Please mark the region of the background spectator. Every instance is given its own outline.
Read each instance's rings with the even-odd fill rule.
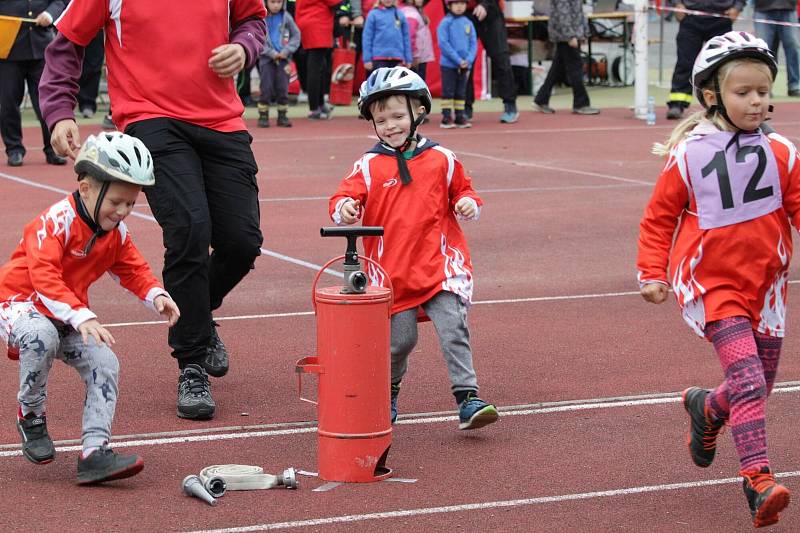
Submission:
[[[580,48],[580,41],[588,37],[588,26],[582,8],[581,0],[552,0],[548,26],[548,33],[550,41],[554,42],[556,46],[552,63],[545,80],[534,98],[534,106],[538,111],[549,114],[555,112],[548,104],[555,82],[565,74],[567,81],[572,88],[573,96],[573,113],[587,115],[599,114],[599,109],[590,107],[590,99],[583,83],[583,64]]]
[[[261,93],[258,105],[259,116],[258,121],[258,127],[269,127],[269,106],[274,99],[278,105],[278,116],[277,125],[283,127],[290,127],[291,123],[287,116],[289,75],[288,70],[292,55],[300,45],[300,32],[291,15],[286,11],[284,0],[267,0],[268,15],[266,19],[267,33],[264,50],[259,58],[260,84]]]
[[[296,0],[296,21],[301,33],[301,43],[306,55],[306,72],[305,81],[310,113],[308,117],[315,120],[324,119],[329,119],[332,108],[324,104],[325,73],[330,71],[329,63],[331,50],[333,46],[333,25],[334,15],[333,10],[338,4],[340,0]]]
[[[26,85],[35,114],[40,123],[47,164],[64,165],[66,160],[56,155],[50,145],[50,132],[40,112],[38,87],[44,66],[44,50],[54,37],[53,21],[60,16],[65,7],[65,2],[61,0],[0,0],[0,15],[25,18],[36,18],[36,23],[23,21],[7,58],[0,60],[0,135],[4,143],[9,166],[21,166],[26,152],[23,142],[20,107],[23,101]]]
[[[430,0],[403,0],[403,4],[400,9],[407,19],[412,52],[412,58],[411,69],[419,75],[424,81],[426,77],[426,69],[427,63],[435,60],[431,31],[429,26],[431,21],[422,9]]]
[[[797,27],[779,25],[762,22],[754,22],[755,33],[768,44],[777,60],[777,55],[779,43],[783,45],[787,68],[788,86],[788,95],[794,97],[800,96],[800,67],[798,51],[799,46],[796,35]],[[797,24],[798,20],[796,0],[755,0],[754,7],[754,18]]]
[[[407,20],[401,11],[395,5],[395,0],[379,0],[378,5],[370,11],[365,23],[362,41],[364,66],[367,71],[383,67],[410,66],[412,61],[411,45]]]
[[[679,30],[676,37],[677,57],[671,84],[671,91],[668,98],[666,119],[676,120],[682,118],[684,111],[692,103],[692,94],[691,75],[694,62],[697,55],[706,41],[717,35],[721,35],[732,30],[732,25],[745,5],[745,0],[684,0],[675,7],[727,15],[729,18],[723,18],[707,16],[687,15],[677,11],[675,16],[679,23]]]

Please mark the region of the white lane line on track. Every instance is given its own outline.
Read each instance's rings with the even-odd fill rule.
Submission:
[[[606,298],[629,296],[636,296],[640,295],[640,291],[624,291],[622,292],[615,292],[588,294],[568,295],[562,295],[506,299],[484,300],[474,301],[472,305],[493,305],[523,303],[576,300]],[[314,311],[301,311],[299,312],[289,312],[262,314],[226,316],[215,317],[215,320],[220,321],[246,320],[295,317],[314,315]],[[104,324],[104,327],[124,327],[154,325],[166,324],[166,321],[150,321],[128,322]],[[800,280],[789,280],[790,284],[800,283]],[[341,273],[335,273],[341,277]]]
[[[391,519],[471,511],[478,511],[501,508],[523,507],[544,504],[624,496],[657,492],[663,492],[738,483],[742,481],[738,477],[652,485],[588,492],[536,497],[522,499],[481,502],[444,506],[337,516],[236,527],[208,530],[198,530],[193,533],[241,533],[245,532],[295,528],[359,522],[371,520]],[[774,474],[779,478],[787,478],[800,477],[800,471],[790,471]]]
[[[473,152],[460,150],[458,155],[465,155],[517,166],[534,168],[595,177],[611,180],[642,185],[653,186],[654,182],[624,178],[622,177],[581,170],[564,168],[524,161],[520,161]]]
[[[615,292],[591,294],[554,296],[532,297],[527,298],[505,299],[474,301],[472,305],[489,305],[556,301],[589,299],[639,295],[639,291],[628,291],[624,292]],[[264,314],[214,317],[216,321],[258,319],[281,318],[313,315],[313,311],[302,311],[300,312],[291,312]],[[166,324],[166,321],[142,321],[140,322],[128,322],[104,324],[104,327],[123,327]]]
[[[260,248],[262,254],[279,260],[314,270],[319,271],[322,266],[263,248]],[[26,185],[59,193],[66,195],[71,193],[70,191],[47,185],[15,176],[0,172],[0,177]],[[142,213],[133,210],[130,215],[139,218],[153,222],[157,222],[153,216]],[[342,276],[341,272],[328,268],[325,273],[336,276]]]
[[[476,191],[480,194],[510,193],[519,192],[546,192],[570,190],[586,190],[609,189],[614,189],[636,187],[645,187],[644,183],[622,183],[618,184],[590,185],[540,187],[499,188],[480,189]],[[293,202],[314,201],[326,201],[330,198],[326,196],[297,196],[295,197],[260,198],[258,202],[265,203]],[[651,186],[654,184],[648,183],[647,186]],[[147,207],[145,203],[141,207]]]
[[[314,421],[242,426],[207,428],[191,431],[181,431],[121,436],[116,436],[113,443],[115,448],[133,447],[229,440],[262,437],[289,436],[316,432],[317,428]],[[681,402],[681,397],[679,392],[670,392],[631,396],[573,400],[506,406],[498,408],[503,416],[523,416],[604,409],[657,405]],[[400,425],[433,424],[456,421],[458,417],[452,412],[422,413],[401,415],[396,424]],[[773,389],[774,394],[794,393],[800,391],[800,381],[776,383]],[[22,454],[18,443],[0,445],[0,457],[14,457]],[[76,451],[81,449],[78,440],[56,441],[58,451]]]

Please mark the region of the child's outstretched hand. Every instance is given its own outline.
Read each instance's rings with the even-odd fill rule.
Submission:
[[[83,342],[86,346],[88,344],[89,336],[93,337],[98,345],[105,344],[111,347],[115,342],[115,340],[108,330],[101,325],[97,319],[90,319],[80,324],[77,329],[79,333],[81,333]]]
[[[161,315],[166,317],[170,327],[175,325],[180,316],[180,312],[176,303],[170,298],[162,294],[156,297],[153,302],[155,308]]]
[[[474,218],[477,214],[476,206],[474,201],[467,197],[463,197],[456,203],[455,208],[456,213],[460,215],[466,219],[470,219]]]
[[[352,224],[356,222],[359,218],[360,214],[360,200],[352,200],[346,202],[341,206],[340,211],[341,216],[342,220],[345,224]]]
[[[666,299],[668,294],[668,290],[667,286],[661,283],[648,283],[640,289],[641,294],[645,301],[656,304],[663,303]]]

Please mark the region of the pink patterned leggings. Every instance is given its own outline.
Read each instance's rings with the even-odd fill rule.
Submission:
[[[714,345],[726,378],[705,400],[715,418],[728,421],[742,470],[746,470],[768,466],[765,414],[766,400],[772,390],[776,375],[780,354],[782,339],[753,331],[749,318],[733,317],[712,322],[706,325],[706,336]]]

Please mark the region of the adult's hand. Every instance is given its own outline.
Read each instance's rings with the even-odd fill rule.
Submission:
[[[357,16],[359,17],[355,17],[352,21],[352,25],[356,27],[362,27],[364,24],[364,17],[362,16]]]
[[[725,14],[732,20],[730,21],[736,21],[740,13],[740,12],[736,7],[732,7],[727,10],[726,10]]]
[[[245,66],[246,60],[246,54],[243,46],[237,43],[221,45],[212,51],[212,55],[208,62],[209,67],[220,77],[224,78],[233,77]]]
[[[478,21],[482,21],[486,18],[487,14],[487,12],[485,8],[480,4],[478,4],[473,10],[473,14]]]
[[[58,156],[67,156],[73,159],[77,157],[77,152],[81,145],[79,129],[74,119],[65,119],[56,123],[51,135],[51,145]]]
[[[36,25],[43,27],[49,27],[53,22],[53,18],[48,12],[44,11],[38,15],[36,19]]]
[[[577,38],[575,36],[568,41],[569,46],[573,48],[578,48],[579,44],[579,42]]]

